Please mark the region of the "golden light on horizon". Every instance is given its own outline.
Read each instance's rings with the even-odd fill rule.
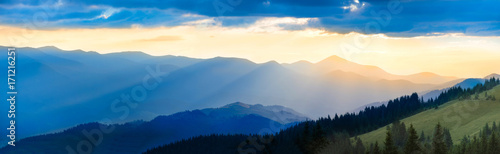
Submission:
[[[214,26],[187,25],[170,27],[140,28],[136,27],[126,28],[104,28],[86,29],[82,28],[68,29],[34,30],[8,26],[0,26],[0,35],[5,37],[0,38],[0,46],[33,47],[54,46],[66,50],[75,50],[96,51],[100,53],[107,53],[125,51],[141,51],[153,55],[179,55],[198,58],[209,58],[218,56],[246,58],[255,62],[261,63],[273,60],[283,63],[290,63],[302,60],[317,62],[332,55],[336,55],[357,63],[378,66],[392,74],[410,74],[422,72],[432,72],[441,75],[463,77],[483,77],[492,73],[500,73],[500,37],[485,37],[465,36],[457,34],[450,34],[442,36],[425,36],[405,38],[389,37],[381,34],[373,35],[366,35],[357,33],[341,34],[328,32],[321,29],[308,28],[303,30],[287,30],[262,22],[255,22],[262,25],[255,25],[244,28],[233,28]],[[368,40],[368,44],[359,44],[359,39]]]

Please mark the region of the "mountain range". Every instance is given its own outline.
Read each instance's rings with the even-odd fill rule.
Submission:
[[[304,121],[309,118],[289,108],[281,106],[264,106],[259,104],[251,105],[237,102],[218,108],[211,108],[181,112],[166,116],[159,116],[150,121],[135,121],[122,124],[117,124],[109,125],[95,122],[82,124],[65,130],[60,132],[41,135],[23,139],[17,142],[16,147],[6,146],[0,149],[0,153],[66,153],[80,150],[78,146],[82,141],[94,141],[92,148],[93,153],[139,153],[151,148],[176,141],[202,135],[217,134],[255,134],[276,133],[287,128],[296,123]]]
[[[336,71],[350,72],[361,76],[368,77],[373,80],[379,80],[383,79],[388,80],[404,80],[409,81],[414,83],[425,84],[443,84],[443,83],[458,79],[457,77],[441,76],[434,73],[429,72],[425,72],[408,75],[397,75],[391,74],[378,67],[369,65],[363,65],[348,61],[340,57],[334,55],[327,58],[321,61],[316,63],[312,63],[305,61],[300,61],[293,63],[289,64],[285,64],[285,67],[295,71],[300,72],[306,74],[326,74],[331,72]]]
[[[80,50],[66,51],[53,47],[44,47],[40,48],[17,48],[17,88],[22,89],[18,96],[18,105],[19,113],[17,119],[24,122],[19,124],[19,138],[63,130],[79,124],[111,119],[111,123],[121,123],[137,120],[151,120],[159,115],[169,115],[180,111],[221,106],[230,102],[245,102],[250,104],[279,105],[290,107],[312,118],[338,113],[344,113],[371,102],[385,100],[414,92],[434,90],[443,85],[458,80],[453,77],[445,77],[428,73],[406,76],[392,75],[377,67],[357,64],[335,56],[330,57],[317,63],[300,62],[289,64],[280,64],[274,61],[259,64],[245,59],[220,57],[201,59],[178,56],[152,56],[139,52],[126,52],[107,54]],[[141,87],[148,76],[148,85],[161,80],[154,88],[143,93],[134,88]],[[134,96],[143,98],[131,105],[124,102]],[[113,103],[117,100],[122,100],[119,104]],[[152,70],[156,78],[151,78]],[[5,78],[8,71],[3,71]],[[419,76],[428,76],[420,78],[414,79]],[[0,47],[3,51],[7,47]],[[5,116],[0,120],[7,120]]]

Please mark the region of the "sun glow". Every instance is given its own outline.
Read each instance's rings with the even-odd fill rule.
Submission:
[[[481,77],[495,72],[499,73],[500,60],[500,37],[477,37],[454,34],[448,34],[437,36],[424,36],[405,38],[389,37],[382,34],[368,35],[351,32],[347,34],[331,33],[322,29],[310,28],[299,30],[288,30],[275,25],[284,24],[303,25],[316,19],[283,18],[278,20],[264,19],[246,27],[223,27],[216,24],[206,26],[202,23],[194,23],[180,26],[147,28],[136,26],[129,28],[64,29],[44,30],[33,30],[22,28],[6,26],[0,26],[0,44],[5,46],[32,47],[55,46],[65,50],[74,50],[79,49],[104,53],[127,51],[142,51],[152,55],[180,55],[199,58],[209,58],[218,56],[246,58],[259,63],[275,60],[281,63],[289,63],[301,60],[316,62],[332,55],[336,55],[357,63],[378,66],[391,73],[398,74],[408,74],[420,72],[432,72],[444,75],[463,77]]]

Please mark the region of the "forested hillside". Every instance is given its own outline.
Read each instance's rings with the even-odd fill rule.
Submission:
[[[385,126],[394,122],[398,124],[393,128],[401,130],[406,130],[405,123],[399,124],[399,120],[412,118],[415,115],[425,114],[427,112],[436,112],[451,105],[448,102],[482,100],[487,100],[495,104],[500,95],[499,79],[491,78],[483,84],[479,84],[471,88],[464,89],[460,87],[454,87],[442,92],[436,99],[422,100],[416,93],[391,100],[387,106],[383,105],[378,107],[368,107],[358,113],[349,113],[321,118],[317,120],[300,123],[295,126],[282,131],[272,136],[273,140],[270,142],[264,142],[257,140],[245,140],[241,143],[251,145],[248,149],[252,149],[259,153],[318,153],[322,152],[333,153],[365,153],[371,143],[384,143],[383,140],[387,134]],[[234,138],[230,135],[223,135],[219,136],[207,136],[174,143],[146,151],[149,153],[159,153],[167,151],[175,153],[192,152],[181,149],[187,145],[192,148],[200,148],[210,153],[221,149],[204,147],[199,144],[204,138],[213,138],[219,140]],[[424,126],[416,125],[416,130],[434,130],[438,121],[427,121]],[[399,148],[403,147],[406,137],[394,143]],[[239,143],[232,143],[222,147],[227,149],[238,147]],[[451,131],[446,124],[447,129],[442,131],[447,133]],[[428,117],[422,117],[421,120],[428,120]],[[474,131],[479,129],[472,128],[469,130]],[[450,138],[457,138],[450,134]],[[363,135],[366,131],[371,133]],[[378,145],[381,148],[386,146]],[[487,95],[488,92],[493,95]],[[429,131],[428,135],[433,132]]]
[[[432,134],[433,128],[427,125],[431,124],[435,125],[439,122],[445,127],[450,129],[454,142],[459,143],[461,138],[465,135],[473,135],[477,134],[479,129],[486,123],[498,120],[500,116],[500,98],[500,87],[498,86],[487,91],[459,98],[444,104],[436,109],[427,110],[407,118],[402,119],[400,120],[408,125],[413,124],[415,128],[422,131],[426,134]],[[376,141],[381,142],[385,135],[385,128],[381,128],[374,131],[358,136],[367,143],[372,143]]]

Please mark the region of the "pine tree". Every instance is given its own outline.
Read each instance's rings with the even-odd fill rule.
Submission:
[[[487,122],[483,129],[483,132],[487,135],[485,136],[489,136],[491,133],[492,132],[488,124]]]
[[[302,135],[299,141],[299,146],[302,152],[308,154],[306,153],[310,153],[311,149],[309,144],[311,140],[309,128],[309,122],[306,121],[304,125],[304,131],[303,129]]]
[[[313,132],[313,136],[311,145],[311,149],[313,153],[317,153],[318,152],[327,144],[327,140],[325,136],[325,134],[320,125],[319,122],[316,122],[316,126],[314,128]]]
[[[397,154],[397,149],[394,144],[393,141],[391,133],[390,127],[388,127],[386,137],[384,144],[385,144],[384,150],[384,154]]]
[[[497,133],[493,132],[490,138],[490,139],[488,147],[488,152],[486,153],[490,154],[494,154],[500,152],[499,142],[496,136],[496,134]]]
[[[379,149],[378,141],[376,141],[373,149],[373,154],[381,154],[380,147]]]
[[[481,136],[480,147],[480,153],[484,153],[483,154],[487,152],[488,144],[488,140],[487,133],[485,131],[481,131],[483,132],[480,132]]]
[[[498,131],[497,125],[496,122],[493,122],[492,127],[492,131]]]
[[[464,136],[459,147],[458,152],[458,153],[463,154],[465,154],[468,149],[468,145],[470,144],[470,141],[468,137],[466,136]]]
[[[449,129],[446,129],[445,127],[444,132],[444,140],[447,147],[447,149],[451,149],[453,145],[453,143]]]
[[[354,151],[356,151],[353,153],[359,154],[363,154],[365,152],[365,148],[360,138],[356,137],[356,143]]]
[[[391,134],[393,137],[394,145],[398,148],[403,148],[407,140],[408,136],[404,122],[396,121],[395,121],[392,126],[391,129]]]
[[[417,133],[415,129],[414,130],[412,123],[408,129],[409,135],[408,139],[404,148],[404,153],[407,154],[416,153],[420,151],[421,151],[419,144]]]
[[[447,150],[447,149],[446,145],[444,141],[444,137],[443,130],[439,122],[436,126],[433,140],[432,145],[432,153],[435,154],[446,154]]]
[[[424,132],[422,131],[419,139],[422,144],[424,144],[426,142],[426,138]]]
[[[481,145],[480,147],[480,142],[478,140],[477,136],[473,136],[471,150],[472,153],[480,153]]]

